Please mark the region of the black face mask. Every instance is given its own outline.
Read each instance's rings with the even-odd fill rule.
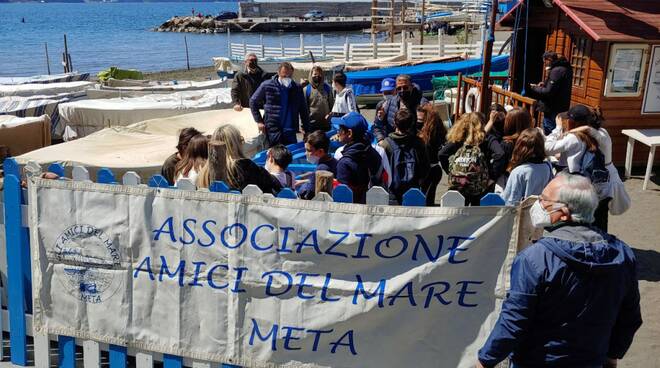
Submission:
[[[319,76],[316,76],[312,78],[313,83],[317,85],[321,84],[323,81],[323,77]]]
[[[247,65],[248,70],[253,73],[256,72],[257,64],[256,60],[255,62],[249,62]]]
[[[410,90],[406,90],[404,91],[400,91],[398,92],[398,96],[406,103],[407,103],[411,102],[413,95],[412,91]]]

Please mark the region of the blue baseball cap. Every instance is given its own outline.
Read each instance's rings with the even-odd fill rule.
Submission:
[[[381,87],[380,92],[392,91],[395,90],[395,86],[396,82],[395,79],[391,78],[384,78],[381,83]]]
[[[332,124],[335,129],[338,129],[343,126],[345,128],[353,130],[354,134],[359,135],[363,135],[368,129],[368,123],[366,119],[360,114],[356,112],[351,112],[341,117],[334,117],[330,120]]]

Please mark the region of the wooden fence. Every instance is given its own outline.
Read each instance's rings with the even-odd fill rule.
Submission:
[[[233,43],[229,42],[229,57],[243,58],[247,53],[254,53],[261,58],[295,57],[296,56],[307,55],[311,52],[315,57],[331,57],[335,60],[346,61],[355,61],[394,57],[403,55],[409,60],[419,60],[450,56],[466,55],[471,58],[481,56],[483,44],[479,42],[471,44],[447,44],[444,35],[440,34],[437,43],[428,43],[424,45],[417,45],[405,40],[398,43],[383,43],[374,41],[370,43],[349,43],[348,37],[343,45],[326,45],[325,36],[321,34],[321,45],[306,45],[301,33],[299,45],[295,47],[285,47],[281,42],[279,46],[270,46],[264,45],[262,37],[260,44]],[[494,46],[495,55],[504,45],[505,41],[495,41]],[[508,48],[504,48],[503,52],[508,52]]]
[[[180,368],[185,365],[197,368],[217,367],[218,363],[194,360],[177,356],[133,349],[65,336],[46,335],[34,333],[32,327],[32,305],[29,227],[27,207],[28,201],[26,189],[21,187],[21,168],[12,157],[4,161],[5,176],[4,181],[4,224],[6,239],[6,267],[7,313],[0,313],[3,331],[9,331],[11,363],[22,366],[31,365],[46,368],[56,359],[60,368],[71,368],[82,365],[86,368],[99,368],[102,364],[114,368],[136,367],[141,368],[152,368],[155,362],[162,362],[164,368]],[[98,171],[96,181],[101,184],[135,186],[142,185],[142,179],[134,172],[128,172],[118,179],[111,170],[104,168]],[[353,199],[352,191],[345,185],[338,185],[331,195],[321,192],[314,200],[351,203]],[[175,187],[170,187],[165,178],[157,174],[147,181],[147,186],[177,190],[198,190],[189,179],[180,180]],[[210,192],[230,193],[253,196],[269,196],[253,185],[247,186],[242,193],[231,190],[225,183],[216,181],[209,188]],[[382,187],[372,187],[366,195],[367,205],[389,205],[389,194]],[[425,206],[425,197],[419,189],[411,189],[403,197],[403,206]],[[464,197],[456,191],[449,191],[441,197],[441,205],[445,207],[460,207],[464,205]],[[74,166],[70,173],[73,181],[92,181],[86,167]],[[489,193],[481,199],[481,206],[502,206],[505,202],[498,194]],[[65,170],[60,164],[52,164],[46,169],[64,178]],[[42,169],[34,163],[29,163],[25,172],[31,175],[39,175]],[[295,192],[284,188],[277,197],[298,200]],[[33,337],[34,361],[28,359],[28,337]],[[237,366],[222,364],[224,368]]]

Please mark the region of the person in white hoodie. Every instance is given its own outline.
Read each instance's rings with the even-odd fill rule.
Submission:
[[[333,107],[331,113],[332,116],[336,117],[340,117],[351,112],[359,112],[357,106],[356,100],[352,89],[346,86],[347,77],[344,73],[338,72],[333,79],[333,87],[336,93]]]

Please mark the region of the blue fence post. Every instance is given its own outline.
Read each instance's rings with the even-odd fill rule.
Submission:
[[[149,179],[148,184],[149,187],[164,188],[169,188],[170,186],[168,181],[161,175],[154,175]]]
[[[297,199],[298,197],[297,195],[292,189],[288,188],[284,188],[278,193],[277,198],[292,199]]]
[[[480,206],[504,206],[505,202],[503,198],[498,194],[494,193],[489,193],[482,197],[480,201]]]
[[[228,185],[222,181],[215,181],[208,187],[211,192],[227,193],[231,190],[230,189]]]
[[[182,357],[167,354],[163,354],[163,368],[180,368],[183,366],[182,363]]]
[[[109,358],[110,368],[126,368],[127,364],[127,348],[122,346],[114,345],[109,345]]]
[[[106,168],[102,168],[98,171],[97,176],[97,181],[98,183],[109,184],[117,184],[114,174],[110,169]]]
[[[75,352],[76,346],[74,337],[64,336],[58,336],[59,357],[59,361],[58,368],[75,368]]]
[[[19,168],[15,160],[9,158],[4,161],[4,168],[5,172],[4,187],[5,224],[8,289],[8,303],[10,330],[10,341],[11,363],[23,366],[27,365],[27,348],[26,325],[26,296],[31,300],[31,292],[27,296],[25,291],[30,290],[29,279],[25,277],[25,271],[30,272],[29,268],[25,270],[25,259],[29,260],[29,243],[27,229],[22,227],[22,215],[21,211],[22,197],[22,192],[20,184],[20,173]]]
[[[48,172],[51,172],[56,174],[60,177],[66,176],[65,175],[64,167],[59,163],[54,163],[50,165],[49,166],[47,169]]]
[[[343,184],[339,184],[336,188],[335,187],[332,193],[333,201],[343,203],[353,203],[353,193],[351,189],[347,186]]]
[[[411,188],[403,195],[402,202],[402,206],[420,206],[422,207],[426,205],[426,199],[423,193],[419,189],[415,188]]]

